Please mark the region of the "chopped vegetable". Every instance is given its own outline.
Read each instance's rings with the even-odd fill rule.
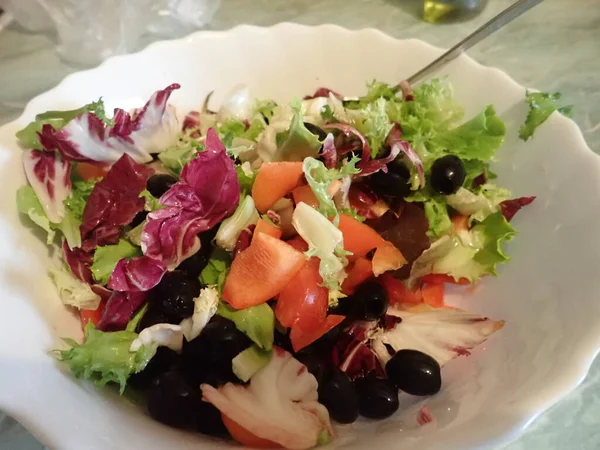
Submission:
[[[85,343],[79,344],[70,338],[64,341],[72,347],[67,350],[56,350],[59,359],[66,362],[75,376],[79,378],[88,379],[101,386],[107,383],[117,383],[120,387],[120,393],[124,392],[128,377],[143,370],[155,353],[156,349],[142,346],[135,352],[130,352],[130,346],[139,335],[130,331],[123,331],[106,333],[95,328],[92,323],[88,323],[85,329]]]
[[[233,261],[223,289],[223,299],[236,309],[240,309],[264,303],[278,294],[300,269],[304,263],[305,259],[304,255],[282,241],[260,232],[253,240],[251,246],[239,254]]]
[[[350,253],[349,258],[354,259],[365,256],[372,250],[385,243],[385,241],[374,229],[347,215],[342,214],[340,217],[339,229],[343,236],[344,249]]]
[[[239,204],[233,215],[224,220],[221,224],[215,238],[217,245],[229,251],[233,250],[237,241],[239,234],[246,228],[251,225],[256,225],[259,220],[259,216],[252,197],[247,195]]]
[[[94,279],[98,282],[103,285],[107,284],[116,265],[122,259],[130,259],[136,256],[140,256],[141,252],[140,248],[131,244],[130,242],[122,238],[117,244],[97,247],[93,257],[93,262],[91,269]]]
[[[557,111],[567,117],[571,117],[572,113],[572,106],[559,106],[558,102],[562,97],[559,92],[552,94],[541,92],[528,92],[526,94],[526,101],[529,107],[529,111],[525,121],[519,130],[519,138],[526,141],[533,136],[537,127],[544,123],[553,112]]]
[[[232,366],[233,372],[241,381],[246,382],[250,380],[256,373],[268,364],[272,356],[272,352],[263,350],[257,346],[253,345],[236,356],[232,361]]]
[[[235,324],[236,328],[245,334],[259,347],[264,350],[268,351],[272,350],[273,346],[275,320],[273,311],[266,303],[241,309],[236,310],[225,304],[221,303],[217,309],[217,314],[222,317],[229,319]]]
[[[212,317],[216,314],[219,301],[219,295],[217,290],[215,287],[209,286],[201,290],[199,296],[194,299],[194,311],[192,316],[184,319],[183,320],[180,325],[183,331],[184,336],[188,342],[199,336]]]
[[[89,310],[96,310],[99,306],[101,299],[96,293],[94,293],[88,284],[74,277],[69,271],[64,268],[52,268],[48,272],[59,293],[60,297],[64,304],[80,309]]]
[[[282,237],[282,230],[278,227],[268,220],[263,219],[259,218],[256,224],[256,227],[253,234],[253,239],[260,233],[265,233],[274,238],[279,239]]]
[[[276,201],[288,194],[298,185],[303,174],[302,162],[277,162],[275,163],[263,163],[255,179],[252,189],[252,196],[259,212],[264,213],[275,204]]]

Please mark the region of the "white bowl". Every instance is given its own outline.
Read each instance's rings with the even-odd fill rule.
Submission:
[[[171,99],[181,112],[198,107],[209,91],[216,90],[213,100],[217,106],[230,87],[246,82],[256,96],[285,101],[325,85],[349,96],[365,92],[365,82],[375,78],[395,84],[439,55],[441,50],[416,40],[397,41],[375,30],[348,31],[334,26],[308,27],[284,24],[267,29],[244,26],[225,32],[200,32],[181,40],[158,43],[137,54],[113,58],[97,68],[69,76],[55,88],[31,101],[20,119],[0,129],[1,192],[0,206],[0,408],[15,416],[48,446],[67,450],[227,448],[228,444],[168,428],[148,418],[132,403],[112,393],[72,379],[47,353],[63,336],[76,337],[82,335],[78,319],[63,307],[44,271],[49,261],[48,249],[17,216],[14,191],[25,183],[14,133],[41,111],[75,107],[103,96],[109,110],[115,106],[127,108],[141,105],[153,91],[178,81],[183,87]],[[499,70],[483,67],[464,55],[444,69],[469,116],[491,102],[507,124],[507,137],[494,168],[500,176],[499,182],[518,196],[535,195],[538,199],[513,220],[521,235],[508,247],[513,261],[500,269],[499,277],[485,279],[473,296],[456,295],[455,301],[466,308],[507,322],[505,327],[470,357],[459,357],[444,369],[444,390],[427,402],[437,421],[424,427],[416,427],[416,403],[385,422],[361,422],[341,428],[333,448],[471,449],[492,448],[515,437],[531,420],[577,386],[585,375],[600,345],[600,277],[600,239],[596,238],[600,214],[600,159],[588,149],[575,123],[555,113],[536,133],[534,139],[526,143],[517,139],[517,130],[525,117],[524,89]]]

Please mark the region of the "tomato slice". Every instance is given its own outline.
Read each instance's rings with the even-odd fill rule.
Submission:
[[[421,277],[421,283],[434,284],[443,284],[445,283],[461,285],[468,285],[472,283],[466,278],[461,278],[457,281],[452,276],[445,274],[429,274]]]
[[[99,322],[103,314],[106,305],[106,301],[102,300],[96,310],[85,310],[83,309],[79,310],[80,320],[84,329],[88,322],[92,322],[95,326]]]
[[[271,441],[258,437],[234,421],[224,414],[221,414],[223,422],[225,426],[233,438],[244,446],[254,448],[281,448],[281,445]]]
[[[444,307],[444,289],[445,284],[428,284],[421,288],[423,300],[425,303],[433,307],[440,308]]]
[[[222,295],[223,299],[236,309],[240,309],[264,303],[280,293],[304,265],[306,261],[304,254],[296,250],[288,244],[265,233],[258,233],[254,237],[250,246],[239,254],[233,261],[230,271],[226,279]]]
[[[89,181],[90,179],[103,178],[111,167],[102,165],[89,163],[85,162],[80,162],[75,165],[75,172],[81,179],[85,181]]]
[[[352,253],[348,258],[351,260],[355,260],[360,257],[364,257],[368,252],[385,243],[385,241],[374,229],[348,215],[340,214],[339,228],[343,235],[344,245],[344,249]]]
[[[365,258],[359,258],[349,267],[348,275],[342,284],[342,292],[347,295],[351,295],[356,289],[362,283],[373,276],[372,262]]]
[[[345,317],[336,315],[329,315],[318,326],[311,331],[307,331],[296,325],[291,328],[290,334],[290,338],[293,348],[296,352],[309,345],[324,335],[333,328],[341,323]]]
[[[307,261],[304,265],[289,282],[279,295],[275,309],[275,314],[280,323],[286,327],[298,327],[304,332],[310,332],[319,327],[324,320],[327,312],[328,304],[328,289],[322,286],[321,287],[322,279],[319,273],[319,259],[314,257]]]
[[[402,281],[395,278],[390,273],[385,273],[377,278],[386,290],[390,304],[395,306],[410,305],[416,305],[422,303],[423,299],[420,288],[416,291],[412,291],[406,287]]]

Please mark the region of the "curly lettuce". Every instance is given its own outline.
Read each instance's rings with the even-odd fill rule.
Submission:
[[[81,345],[72,339],[63,339],[71,348],[67,350],[55,350],[58,359],[65,362],[76,377],[90,380],[100,386],[110,383],[117,383],[120,387],[120,394],[124,392],[128,377],[143,370],[156,352],[156,347],[141,346],[137,351],[131,352],[130,347],[134,340],[138,337],[137,333],[128,330],[113,332],[104,332],[96,329],[92,323],[88,323],[85,329],[85,340]]]
[[[559,106],[559,101],[562,96],[559,92],[552,94],[541,92],[526,92],[526,101],[529,107],[529,111],[525,121],[519,130],[519,138],[525,141],[532,137],[537,127],[544,123],[553,112],[557,111],[569,118],[572,114],[572,105],[564,106]]]

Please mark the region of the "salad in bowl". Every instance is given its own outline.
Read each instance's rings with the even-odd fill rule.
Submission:
[[[504,326],[501,318],[489,318],[446,305],[444,293],[450,283],[467,295],[480,278],[496,275],[498,266],[510,260],[503,247],[517,234],[509,221],[535,197],[515,197],[498,183],[489,165],[505,137],[505,126],[491,104],[466,121],[446,79],[437,79],[414,88],[404,83],[399,90],[374,80],[363,97],[347,98],[326,88],[286,104],[253,99],[245,87],[236,88],[217,111],[210,110],[210,95],[201,107],[180,119],[168,99],[181,88],[176,83],[156,92],[142,108],[106,115],[102,99],[70,111],[47,111],[16,134],[23,147],[23,165],[29,184],[17,190],[18,210],[46,232],[48,245],[57,246],[61,257],[49,272],[65,305],[78,312],[86,335],[82,343],[66,338],[67,348],[51,352],[77,377],[141,393],[150,416],[164,424],[238,442],[253,447],[311,448],[336,438],[333,423],[350,424],[360,418],[383,420],[399,410],[398,393],[429,397],[443,388],[442,367],[454,358],[463,357]],[[529,93],[531,112],[520,132],[524,140],[556,108],[553,97]],[[419,424],[433,419],[425,406],[417,415]]]

